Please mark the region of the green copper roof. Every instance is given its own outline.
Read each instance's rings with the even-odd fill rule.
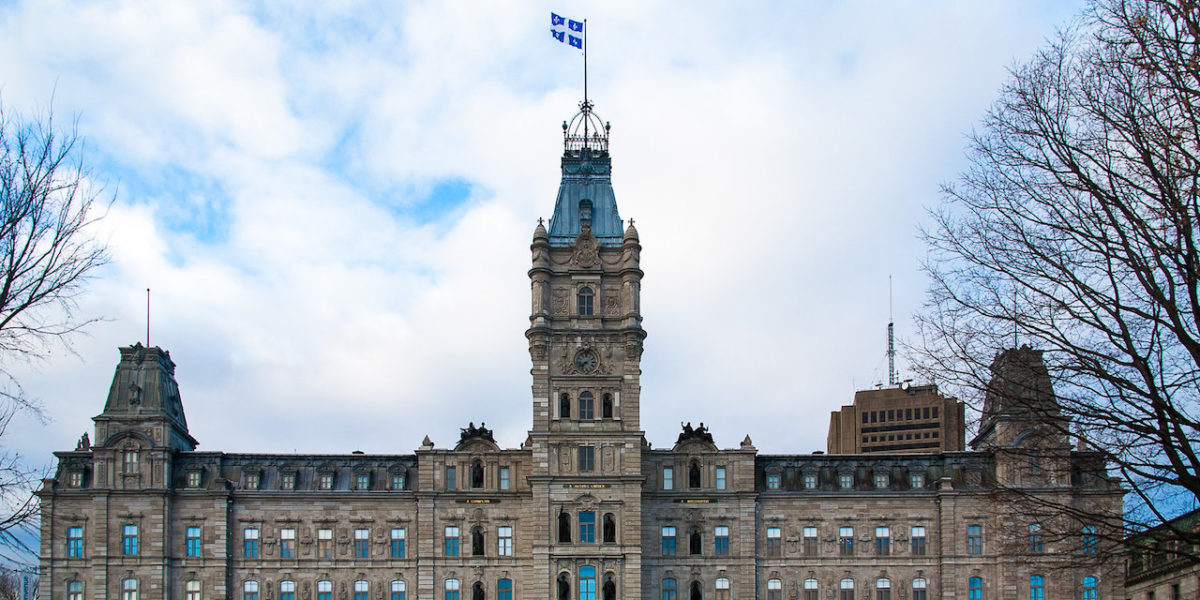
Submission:
[[[561,161],[562,177],[554,210],[549,227],[549,241],[552,246],[571,246],[584,223],[589,223],[593,234],[602,246],[620,246],[623,238],[623,229],[611,183],[611,157],[608,152],[608,135],[610,126],[604,123],[591,111],[592,103],[585,101],[570,123],[564,122],[564,153]]]

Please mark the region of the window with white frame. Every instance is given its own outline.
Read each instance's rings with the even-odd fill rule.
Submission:
[[[497,528],[498,552],[498,556],[512,556],[513,552],[513,528],[510,526],[501,526]]]

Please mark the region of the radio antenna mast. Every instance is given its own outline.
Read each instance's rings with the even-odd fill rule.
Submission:
[[[894,328],[894,324],[892,302],[892,276],[889,274],[889,322],[887,328],[887,346],[888,368],[888,382],[889,386],[896,386],[898,382],[895,367]]]

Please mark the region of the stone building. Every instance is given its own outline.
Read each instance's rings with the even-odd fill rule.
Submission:
[[[521,448],[500,449],[486,427],[467,426],[455,448],[436,448],[427,440],[410,455],[288,455],[199,452],[186,421],[168,352],[138,345],[122,348],[107,402],[95,422],[95,443],[85,436],[74,451],[59,452],[57,471],[41,488],[43,596],[57,600],[409,600],[783,599],[1074,598],[1087,582],[1099,598],[1114,598],[1120,588],[1120,568],[1098,559],[1087,526],[1004,498],[1006,487],[1056,501],[1120,510],[1121,495],[1097,455],[1067,450],[1055,435],[1026,435],[1036,424],[1024,417],[1009,419],[1002,401],[994,404],[990,432],[974,451],[874,454],[761,455],[748,437],[736,448],[717,448],[707,427],[686,425],[672,449],[649,448],[639,424],[643,341],[639,234],[620,220],[611,183],[608,129],[586,103],[565,130],[561,185],[549,227],[539,222],[532,239],[532,308],[527,336],[532,364],[532,426]],[[1031,445],[1047,448],[1037,460],[1067,468],[1037,469],[1008,450]],[[996,365],[1040,363],[1040,355],[1025,348],[1006,353]],[[1055,524],[1068,535],[1043,537]]]
[[[1131,600],[1200,600],[1200,544],[1194,543],[1200,531],[1200,510],[1193,510],[1158,526],[1129,537],[1126,541],[1126,560],[1125,597]]]

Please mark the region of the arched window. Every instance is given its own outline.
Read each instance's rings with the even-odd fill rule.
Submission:
[[[472,556],[483,556],[485,552],[484,553],[485,542],[482,527],[478,526],[474,526],[471,531],[472,547]]]
[[[571,415],[571,404],[569,394],[564,392],[560,396],[560,405],[559,407],[561,419],[569,419]]]
[[[1097,580],[1094,576],[1083,577],[1083,600],[1097,600]]]
[[[970,577],[968,584],[968,600],[983,600],[983,581],[981,577]]]
[[[498,579],[497,586],[497,600],[513,600],[512,593],[513,593],[512,580],[507,578]]]
[[[577,298],[578,302],[578,314],[581,316],[593,316],[594,312],[594,293],[591,288],[586,286],[579,289]]]
[[[389,600],[406,600],[406,585],[404,580],[395,580],[391,582],[391,594]]]
[[[460,583],[458,579],[446,579],[444,585],[444,600],[459,600],[460,596]]]
[[[136,579],[129,578],[122,581],[122,600],[138,600],[138,583]]]
[[[879,578],[876,582],[876,600],[891,600],[890,591],[890,580],[886,578]]]
[[[616,590],[615,583],[612,572],[606,572],[603,579],[602,592],[602,600],[616,600]]]
[[[565,512],[560,512],[558,519],[558,543],[571,543],[571,522],[569,514]]]
[[[1039,575],[1030,575],[1030,585],[1029,600],[1044,600],[1044,578]]]
[[[557,579],[557,596],[558,600],[571,600],[571,590],[569,580],[569,575],[565,572],[561,572]]]
[[[923,578],[917,578],[912,581],[912,600],[927,600],[927,581]]]
[[[579,420],[594,420],[594,399],[593,394],[589,391],[580,392],[579,399]]]
[[[693,580],[689,587],[689,600],[703,600],[702,585],[699,581]]]
[[[369,583],[364,580],[359,580],[354,582],[354,600],[368,600],[369,596]]]
[[[185,585],[185,600],[201,600],[201,583],[197,580],[188,580]],[[294,594],[292,598],[285,598],[281,592],[281,600],[294,600]],[[82,600],[82,595],[78,598],[74,599],[68,598],[68,600]],[[79,591],[83,591],[81,587]]]
[[[616,531],[615,518],[612,513],[605,513],[603,520],[603,543],[610,544],[616,543]]]
[[[854,600],[854,581],[850,578],[843,578],[839,584],[839,600]]]
[[[803,600],[819,600],[819,586],[818,581],[814,578],[809,578],[804,580],[803,585]]]
[[[67,600],[83,600],[83,582],[79,581],[69,581],[67,587]],[[200,582],[194,582],[198,585]],[[198,594],[196,599],[198,600]]]
[[[782,600],[782,582],[778,579],[770,579],[767,583],[767,600]]]
[[[485,589],[483,583],[477,580],[472,587],[472,600],[485,600]]]
[[[700,555],[702,552],[702,540],[700,530],[693,528],[689,536],[689,553],[692,555]]]
[[[699,488],[701,485],[701,474],[699,462],[692,460],[689,466],[689,471],[688,480],[690,488]]]
[[[608,393],[603,394],[602,407],[602,419],[614,419],[614,412],[612,395]]]
[[[663,578],[661,587],[662,593],[662,600],[677,600],[676,580],[673,578]]]
[[[243,600],[258,600],[259,590],[259,585],[257,581],[252,580],[244,582],[243,589]]]
[[[483,487],[484,481],[484,469],[481,460],[475,460],[471,467],[471,488],[479,488]]]
[[[578,594],[578,600],[596,600],[596,569],[592,566],[581,566],[579,569]]]
[[[333,590],[332,582],[327,580],[322,580],[317,582],[317,600],[332,600],[332,588]]]
[[[730,580],[726,578],[717,578],[715,581],[715,600],[730,600]]]

